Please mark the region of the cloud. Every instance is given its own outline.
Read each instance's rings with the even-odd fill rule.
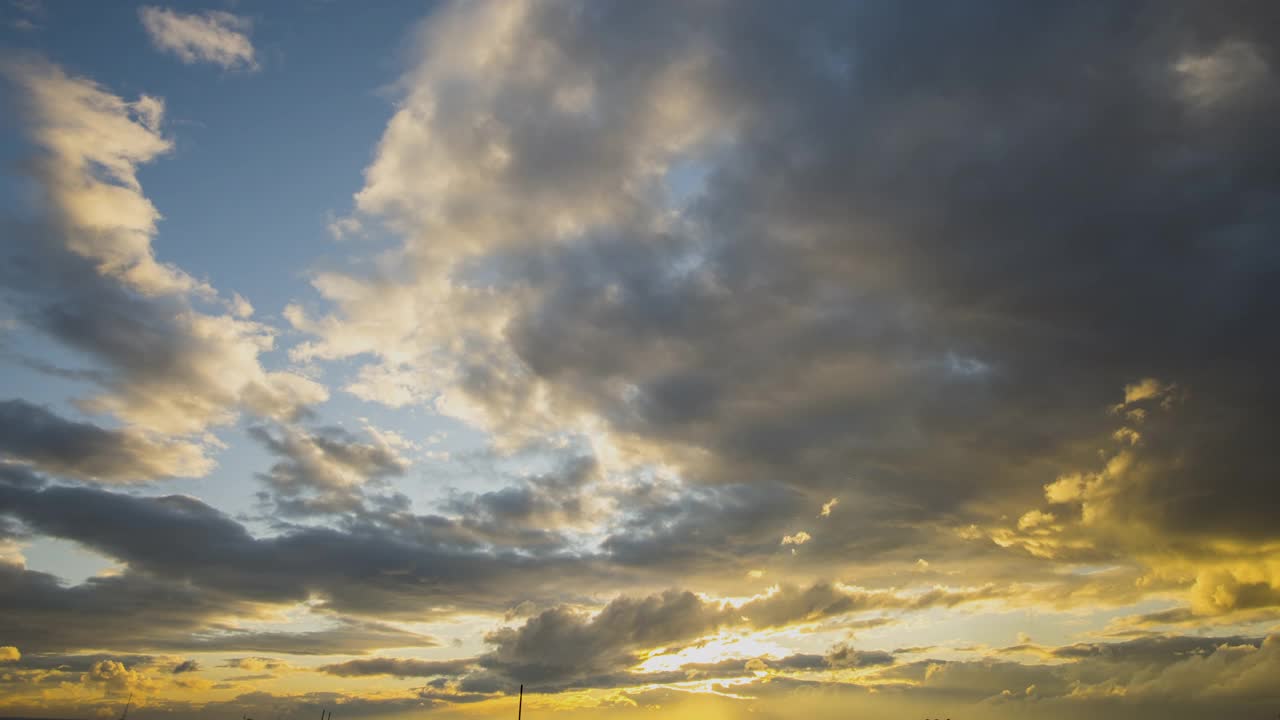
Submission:
[[[1211,51],[1201,54],[1191,52],[1176,61],[1173,67],[1181,80],[1181,90],[1187,102],[1197,109],[1211,109],[1216,106],[1248,98],[1249,93],[1265,87],[1271,71],[1267,61],[1253,44],[1238,40],[1227,40]]]
[[[914,14],[900,9],[824,4],[799,19],[763,5],[736,12],[717,6],[651,9],[462,2],[432,15],[353,209],[362,226],[384,225],[402,244],[364,273],[322,272],[312,278],[321,303],[292,305],[288,320],[311,339],[295,348],[297,360],[349,359],[362,365],[348,390],[399,406],[422,404],[476,426],[507,447],[563,432],[590,437],[607,480],[660,468],[686,487],[671,494],[706,508],[703,516],[662,504],[618,505],[621,523],[603,546],[618,562],[738,577],[768,556],[757,538],[794,536],[803,508],[839,496],[845,519],[809,541],[791,573],[927,557],[936,572],[958,558],[971,571],[1001,581],[1044,564],[980,562],[973,553],[1007,555],[998,544],[955,544],[951,528],[1026,516],[1063,468],[1088,467],[1128,415],[1107,416],[1124,386],[1134,384],[1133,407],[1151,417],[1140,429],[1147,478],[1114,505],[1143,518],[1153,548],[1221,538],[1268,539],[1265,432],[1277,421],[1258,362],[1280,356],[1280,345],[1262,330],[1278,310],[1267,279],[1277,266],[1263,239],[1278,217],[1244,196],[1269,197],[1267,119],[1280,101],[1268,74],[1249,72],[1250,99],[1187,112],[1187,58],[1222,57],[1224,66],[1256,67],[1274,45],[1251,20],[1191,6],[1144,22],[1102,22],[1087,8],[979,13]],[[1035,535],[1040,563],[1115,558],[1108,544],[1078,538],[1061,548]],[[694,167],[702,179],[693,197],[674,201],[666,179]],[[1065,511],[1038,506],[1021,533],[1049,532]],[[731,515],[758,500],[762,526],[751,539]],[[1071,69],[1099,64],[1125,71],[1082,75]],[[1177,403],[1149,395],[1176,387]],[[1228,193],[1210,178],[1236,178]]]
[[[472,657],[453,660],[423,660],[400,658],[370,658],[353,660],[336,664],[321,666],[318,671],[344,677],[387,675],[401,677],[426,678],[440,676],[456,676],[474,665],[475,661]]]
[[[437,644],[434,638],[376,622],[342,619],[329,628],[311,631],[298,631],[260,632],[240,630],[222,630],[198,635],[191,638],[169,643],[166,647],[183,648],[198,652],[251,651],[284,653],[300,655],[362,654],[371,650],[410,647],[430,647]]]
[[[307,652],[349,638],[360,647],[391,640],[420,646],[430,639],[353,621],[326,633],[248,633],[229,628],[200,638],[191,636],[205,617],[255,616],[259,604],[291,605],[308,601],[322,611],[420,621],[465,610],[501,613],[513,605],[512,596],[543,602],[559,596],[570,577],[583,592],[617,587],[619,574],[597,557],[560,554],[534,558],[478,541],[471,532],[444,516],[419,516],[399,511],[384,516],[376,513],[339,528],[294,526],[272,536],[256,537],[244,525],[197,499],[185,495],[135,496],[95,488],[43,485],[37,480],[19,478],[17,483],[0,483],[0,517],[12,517],[35,534],[72,540],[129,566],[129,574],[95,579],[61,591],[49,576],[26,571],[5,601],[38,614],[23,627],[38,628],[60,609],[83,602],[77,623],[64,623],[58,633],[48,633],[40,648],[51,650],[85,646],[106,608],[150,586],[153,600],[137,603],[136,612],[173,617],[177,639],[156,642],[157,633],[168,632],[161,621],[146,633],[120,622],[120,633],[110,635],[116,647],[155,647],[253,649],[272,650],[274,642]],[[5,637],[27,638],[30,632],[14,630]]]
[[[237,621],[259,617],[262,605],[215,589],[195,589],[179,581],[152,578],[135,573],[90,579],[79,585],[65,588],[52,575],[0,564],[0,579],[5,583],[0,598],[7,610],[0,627],[6,637],[17,641],[31,653],[58,653],[106,646],[123,651],[229,652],[242,651],[274,652],[304,655],[361,654],[378,649],[404,647],[428,647],[436,644],[433,638],[374,622],[344,619],[316,631],[250,631],[236,626]]]
[[[570,542],[566,534],[575,530],[590,530],[595,523],[610,516],[608,499],[601,497],[604,488],[599,487],[600,469],[596,459],[589,456],[571,456],[560,460],[552,471],[526,478],[498,490],[480,493],[453,492],[443,508],[458,516],[461,525],[483,540],[524,548],[530,551],[559,551]]]
[[[794,534],[784,536],[781,541],[781,545],[803,545],[813,538],[806,531],[800,531]]]
[[[153,296],[195,291],[208,292],[209,288],[174,266],[157,262],[150,241],[160,214],[142,193],[137,177],[137,167],[169,151],[173,144],[159,133],[164,111],[163,100],[145,95],[130,103],[85,79],[68,76],[59,67],[37,60],[5,61],[3,74],[21,90],[18,108],[26,113],[28,135],[45,153],[37,173],[56,211],[67,226],[60,243],[70,252],[93,262],[100,273],[117,279],[139,292]]]
[[[671,591],[659,596],[615,599],[593,617],[586,617],[567,608],[554,608],[531,618],[519,629],[503,629],[486,635],[486,642],[495,646],[494,652],[479,659],[480,664],[513,678],[523,677],[534,683],[545,684],[615,670],[623,670],[639,662],[639,651],[694,639],[714,629],[725,621],[726,615],[718,606],[704,602],[692,593]]]
[[[0,648],[0,662],[15,662],[21,659],[21,654],[16,646],[4,646]]]
[[[130,103],[84,78],[70,76],[56,66],[37,60],[6,60],[2,72],[11,81],[26,136],[40,153],[30,165],[30,178],[45,200],[35,220],[6,222],[5,234],[12,237],[0,283],[22,326],[53,339],[99,365],[83,377],[98,387],[98,393],[76,400],[82,411],[113,415],[134,430],[157,436],[192,436],[233,421],[241,407],[263,417],[292,420],[329,396],[326,388],[293,372],[265,370],[258,359],[275,345],[275,329],[237,314],[211,314],[199,310],[199,304],[218,299],[215,289],[173,265],[157,260],[152,243],[160,213],[143,193],[137,178],[138,168],[168,151],[172,143],[160,133],[164,103],[148,95]]]
[[[180,674],[198,671],[200,667],[199,663],[194,660],[185,660],[173,667],[172,674]]]
[[[243,68],[249,70],[257,70],[254,48],[248,36],[253,24],[248,18],[221,11],[188,14],[151,6],[139,8],[139,17],[154,47],[160,51],[174,54],[184,63],[208,62],[229,69]]]
[[[206,592],[133,574],[109,577],[92,578],[80,585],[67,588],[51,575],[0,563],[0,598],[6,610],[0,623],[5,638],[16,641],[28,653],[62,653],[89,648],[109,647],[121,650],[160,648],[185,649],[185,641],[214,621],[235,616],[250,617],[255,614],[252,605],[215,592]]]
[[[825,531],[804,562],[851,556],[856,544],[907,545],[950,508],[979,508],[1045,482],[1042,473],[1077,461],[1100,431],[1096,412],[1133,378],[1158,377],[1195,389],[1188,412],[1227,418],[1222,430],[1196,434],[1187,466],[1169,476],[1166,509],[1186,509],[1218,448],[1237,448],[1239,493],[1210,491],[1225,503],[1213,533],[1263,525],[1229,522],[1259,505],[1230,500],[1253,493],[1247,459],[1261,457],[1256,428],[1266,426],[1269,409],[1224,378],[1244,376],[1239,352],[1222,352],[1213,378],[1178,336],[1228,326],[1227,350],[1257,346],[1256,322],[1270,307],[1250,275],[1196,312],[1245,318],[1226,325],[1206,320],[1171,326],[1184,286],[1211,297],[1238,269],[1225,250],[1119,253],[1105,226],[1087,254],[1046,217],[1094,218],[1104,206],[1136,228],[1165,222],[1151,203],[1119,201],[1129,187],[1196,187],[1194,173],[1146,179],[1150,166],[1110,152],[1115,143],[1096,98],[1117,94],[1155,104],[1179,101],[1167,79],[1124,76],[1071,84],[1060,45],[1037,46],[1026,58],[1042,82],[1015,79],[979,61],[959,80],[938,63],[939,48],[965,49],[986,31],[940,38],[936,20],[915,23],[895,12],[822,7],[810,18],[782,21],[760,8],[738,17],[709,10],[670,19],[659,13],[580,13],[565,9],[477,4],[447,8],[433,20],[419,63],[405,78],[406,101],[387,130],[356,211],[405,231],[403,252],[369,278],[322,272],[313,279],[328,305],[319,317],[296,306],[289,316],[314,337],[297,358],[376,356],[358,377],[390,377],[399,403],[438,399],[441,408],[507,436],[569,426],[586,416],[626,461],[668,463],[689,483],[735,481],[738,489],[685,492],[710,506],[757,494],[849,492],[851,522]],[[103,321],[137,314],[137,305],[107,316],[106,292],[39,315],[38,324],[128,370],[112,377],[112,392],[89,405],[155,428],[193,430],[228,420],[237,401],[283,416],[325,393],[316,386],[264,396],[251,389],[304,384],[297,376],[270,378],[245,361],[272,344],[271,329],[234,316],[214,323],[178,312],[172,338],[195,332],[209,343],[148,346],[147,357],[171,357],[183,377],[154,383],[156,366],[111,350],[92,328],[146,340],[141,326]],[[662,562],[708,558],[728,546],[755,553],[727,519],[693,541],[694,515],[661,524],[656,505],[606,546],[620,560]],[[1176,75],[1178,58],[1211,54],[1222,44],[1148,46],[1120,36],[1090,37],[1087,18],[1063,9],[1053,22],[1014,12],[1005,19],[1015,37],[1080,36],[1118,64],[1151,62]],[[156,102],[112,100],[64,78],[113,121],[133,112],[126,159],[105,157],[127,191],[132,166],[165,151]],[[674,225],[660,192],[664,170],[684,160],[708,167],[700,202]],[[1114,283],[1093,288],[1097,268],[1117,277],[1151,256],[1167,264],[1139,305],[1116,302]],[[899,84],[888,82],[900,51],[861,37],[868,27],[893,27],[924,48]],[[1205,138],[1196,125],[1181,129],[1218,168],[1246,170],[1252,153]],[[1034,192],[1036,212],[974,213],[1015,186]],[[1023,110],[1066,97],[1096,122],[1064,127],[1057,116]],[[641,58],[595,51],[598,37],[669,45]],[[1043,349],[1045,337],[1078,344],[1091,358],[1066,365]],[[1001,138],[1023,137],[1030,152],[1005,164],[975,161],[1000,150]],[[1111,193],[1081,182],[1091,166],[1114,167]],[[796,38],[812,30],[832,51],[821,63]],[[1034,236],[1044,240],[1013,264],[1008,238]],[[843,68],[857,67],[866,102],[852,102]],[[1252,115],[1243,107],[1226,131],[1246,142]],[[524,46],[543,49],[546,66],[526,75]],[[947,128],[992,127],[990,146]],[[936,169],[908,161],[920,146],[935,148]],[[1058,267],[1061,288],[1024,282]],[[1217,30],[1263,48],[1246,25]],[[1211,234],[1222,229],[1190,217],[1173,225]],[[953,170],[973,180],[942,188],[931,181]],[[1193,195],[1206,219],[1224,198]],[[757,47],[769,47],[770,73],[757,71]],[[1164,524],[1207,522],[1219,514],[1209,511]],[[1172,117],[1136,103],[1133,118]],[[424,174],[449,180],[434,190],[414,181]],[[803,147],[829,148],[826,160],[805,159]],[[492,197],[492,207],[476,213],[467,197]],[[1174,151],[1155,136],[1146,158]],[[1062,169],[1024,183],[1031,166]],[[990,52],[1023,50],[1003,36]],[[565,136],[578,151],[549,152]],[[170,397],[185,397],[192,407],[164,407]],[[881,202],[876,188],[894,188],[893,202]],[[477,131],[463,117],[492,118]]]
[[[502,628],[484,636],[494,650],[470,661],[484,670],[460,673],[459,688],[479,692],[523,680],[536,684],[545,692],[587,687],[610,687],[673,681],[671,677],[633,672],[648,651],[689,645],[725,629],[744,628],[762,629],[793,626],[874,610],[956,606],[993,597],[991,590],[961,591],[937,590],[913,597],[887,592],[869,592],[820,583],[807,588],[785,586],[740,604],[704,600],[691,592],[673,590],[645,597],[618,596],[593,615],[564,605],[546,610],[514,628]],[[833,668],[880,665],[894,662],[890,654],[835,647],[825,660],[813,657],[807,664]],[[740,675],[751,669],[739,661],[722,667]],[[870,624],[882,624],[878,618]]]
[[[49,410],[17,399],[0,401],[0,453],[48,472],[69,477],[117,482],[134,482],[174,476],[199,477],[207,473],[213,466],[200,444],[152,438],[138,431],[105,429],[91,423],[70,421],[60,417]]]
[[[43,23],[47,15],[47,11],[40,0],[11,0],[9,6],[13,9],[16,16],[7,21],[9,26],[22,32],[33,32],[43,28]]]
[[[145,673],[114,660],[101,660],[93,665],[86,673],[82,674],[80,680],[83,684],[100,686],[105,691],[115,694],[154,691],[155,687],[154,681]]]
[[[779,536],[790,531],[791,519],[798,514],[809,515],[805,499],[794,490],[775,483],[740,484],[736,483],[704,487],[654,483],[642,483],[623,492],[618,500],[621,517],[613,520],[602,546],[614,562],[627,566],[697,573],[725,572],[736,576],[759,567],[760,561],[777,553]]]
[[[367,488],[404,474],[408,463],[385,438],[371,433],[367,442],[338,427],[328,427],[309,432],[285,426],[272,429],[260,426],[249,429],[249,434],[273,454],[283,459],[260,476],[275,497],[278,512],[287,515],[328,514],[352,511],[360,507]]]
[[[460,419],[514,466],[528,447],[573,447],[485,485],[410,497],[394,484],[412,471],[405,451],[368,432],[332,430],[307,413],[329,390],[299,374],[264,367],[282,332],[156,253],[159,212],[140,190],[138,170],[171,150],[157,98],[126,99],[38,62],[6,66],[38,157],[31,176],[49,203],[36,221],[7,224],[3,285],[16,322],[80,352],[95,365],[74,379],[95,388],[77,407],[120,424],[79,423],[24,404],[8,409],[44,429],[8,439],[0,498],[4,538],[63,538],[109,556],[128,569],[71,587],[18,564],[3,564],[1,636],[30,653],[112,648],[357,654],[437,642],[395,624],[522,609],[473,657],[434,661],[379,657],[325,660],[327,678],[438,672],[412,697],[366,700],[339,691],[300,699],[348,702],[352,715],[484,700],[531,676],[549,692],[769,676],[731,690],[794,714],[816,696],[972,704],[983,717],[1024,717],[1031,702],[1055,712],[1132,718],[1175,698],[1183,716],[1218,715],[1271,703],[1275,641],[1224,630],[1222,638],[1026,647],[965,660],[926,657],[901,664],[862,644],[780,657],[728,657],[652,674],[636,669],[650,651],[694,646],[722,633],[856,631],[931,609],[990,603],[1039,610],[1140,604],[1120,630],[1273,622],[1280,585],[1272,464],[1280,398],[1266,367],[1279,365],[1276,233],[1275,10],[1177,2],[1163,8],[1001,3],[921,13],[893,4],[816,3],[800,15],[776,5],[480,2],[443,4],[413,38],[395,107],[341,231],[390,232],[397,244],[371,261],[311,274],[315,300],[290,303],[283,316],[303,340],[286,351],[293,363],[338,364],[355,398]],[[271,461],[261,474],[269,517],[241,520],[184,494],[132,494],[41,479],[35,471],[101,480],[165,443],[190,442],[248,412]],[[300,607],[326,629],[286,633],[245,623]],[[838,496],[840,519],[808,535],[815,506],[827,518]],[[131,663],[103,656],[100,676],[127,677]],[[727,603],[757,590],[747,571],[778,579],[775,590]],[[637,691],[615,700],[645,703],[666,691]],[[255,694],[237,708],[279,701]],[[252,67],[252,53],[223,64]]]
[[[894,664],[895,660],[892,653],[881,651],[861,651],[845,645],[839,645],[830,649],[825,658],[827,664],[834,668],[860,668]]]
[[[838,498],[832,498],[822,505],[819,517],[829,517],[834,509],[838,504],[839,502]]]
[[[1261,675],[1270,672],[1276,661],[1277,639],[1272,636],[1258,639],[1232,638],[1159,637],[1116,644],[1078,645],[1051,649],[1049,655],[1070,662],[1042,665],[1026,665],[988,660],[951,662],[928,660],[896,666],[879,674],[881,680],[911,680],[918,690],[977,700],[1022,703],[1054,701],[1081,705],[1104,699],[1124,698],[1130,704],[1173,702],[1198,704],[1197,712],[1274,698],[1274,691],[1262,684]]]

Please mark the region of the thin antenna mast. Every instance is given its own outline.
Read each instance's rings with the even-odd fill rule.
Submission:
[[[518,720],[522,720],[522,710],[523,688],[523,684],[521,684],[519,688],[518,714]]]
[[[129,710],[131,706],[132,698],[132,693],[131,693],[128,700],[126,707],[122,713],[120,720],[127,720],[127,715]]]

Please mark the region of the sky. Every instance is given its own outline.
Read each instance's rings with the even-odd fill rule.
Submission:
[[[522,699],[528,717],[599,718],[1270,718],[1280,711],[1280,510],[1275,434],[1280,424],[1280,150],[1280,6],[1269,2],[767,2],[763,0],[470,0],[462,2],[2,2],[0,33],[0,715],[57,718],[302,718],[508,718]]]

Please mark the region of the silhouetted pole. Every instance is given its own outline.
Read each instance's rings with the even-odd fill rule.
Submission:
[[[519,690],[518,716],[518,720],[521,720],[522,716],[522,704],[523,688],[523,684],[521,684]]]

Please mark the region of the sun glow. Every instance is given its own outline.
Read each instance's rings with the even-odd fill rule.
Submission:
[[[736,658],[743,658],[744,665],[748,658],[767,657],[783,657],[789,655],[792,651],[775,642],[761,638],[757,635],[735,635],[723,633],[699,643],[695,646],[683,648],[670,652],[665,648],[654,651],[635,669],[644,672],[656,672],[677,670],[687,665],[717,663]],[[690,668],[689,673],[694,676],[698,671]]]

